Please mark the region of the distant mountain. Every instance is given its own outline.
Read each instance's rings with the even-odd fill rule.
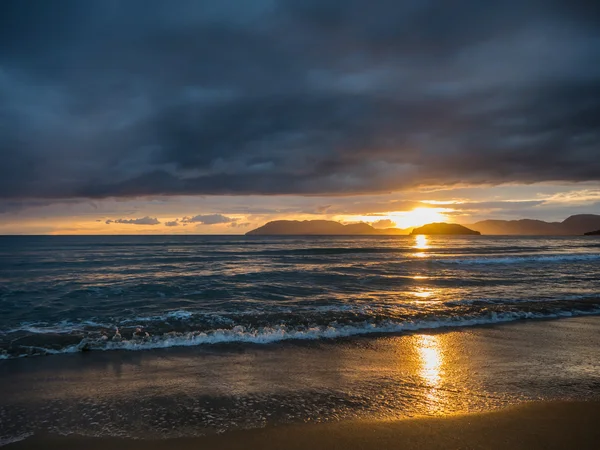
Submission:
[[[396,229],[398,228],[377,229],[366,223],[359,223],[344,225],[336,221],[322,220],[288,221],[288,220],[270,221],[263,226],[248,232],[247,235],[388,235],[407,234],[406,230]]]
[[[600,235],[600,229],[598,230],[584,233],[584,235],[591,236],[593,236]]]
[[[467,226],[486,235],[581,235],[588,231],[600,228],[600,215],[588,214],[572,215],[561,222],[548,222],[537,220],[526,219],[518,220],[484,220]]]
[[[582,235],[592,230],[600,229],[600,215],[583,214],[571,216],[561,222],[549,222],[528,219],[516,220],[486,220],[463,226],[455,224],[431,224],[415,229],[410,228],[406,229],[393,228],[377,229],[366,223],[358,223],[345,225],[336,221],[324,220],[311,220],[299,221],[281,220],[268,222],[263,226],[248,232],[247,235],[383,235],[432,234],[470,234],[474,231],[486,235]],[[435,226],[439,227],[441,225],[452,227],[460,227],[451,232],[451,228],[443,229],[447,232],[436,232]],[[428,232],[420,231],[423,227],[431,227]],[[464,233],[458,232],[461,228],[468,231]]]
[[[600,215],[588,214],[582,214],[580,215],[574,215],[569,217],[562,222],[562,224],[575,234],[579,234],[580,235],[591,230],[596,230],[600,228]]]
[[[479,235],[482,234],[478,231],[472,230],[464,226],[458,224],[444,223],[432,223],[413,229],[410,235]]]
[[[555,235],[570,234],[563,231],[560,223],[556,222],[551,223],[538,220],[524,219],[519,220],[484,220],[467,226],[486,235]]]

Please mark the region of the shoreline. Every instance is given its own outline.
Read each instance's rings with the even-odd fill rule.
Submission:
[[[421,328],[417,326],[409,326],[405,329],[387,331],[383,330],[367,330],[359,332],[329,336],[291,337],[271,340],[267,337],[264,341],[248,339],[198,342],[189,343],[184,340],[181,344],[161,345],[147,345],[142,341],[138,343],[134,341],[132,347],[124,346],[120,347],[98,348],[89,347],[80,343],[72,345],[62,351],[53,350],[47,353],[15,356],[0,355],[0,365],[6,361],[11,361],[34,358],[62,357],[69,356],[105,353],[132,353],[142,352],[154,353],[169,352],[217,349],[223,350],[241,348],[239,347],[258,348],[269,346],[296,345],[308,345],[322,343],[332,343],[371,338],[374,339],[392,337],[390,338],[422,334],[433,335],[481,329],[516,326],[533,323],[555,322],[564,320],[583,319],[590,317],[600,317],[600,309],[590,311],[580,311],[574,314],[560,314],[532,317],[502,318],[491,321],[486,321],[481,318],[471,319],[465,319],[467,323],[460,323],[425,326]]]
[[[423,333],[290,343],[203,348],[197,347],[163,349],[144,352],[89,352],[42,358],[23,358],[0,362],[0,443],[13,448],[153,448],[230,448],[271,448],[258,441],[256,446],[236,447],[235,440],[261,439],[267,443],[286,432],[294,442],[311,433],[315,440],[305,445],[315,447],[331,433],[356,435],[356,440],[366,439],[371,425],[395,442],[423,427],[445,434],[440,443],[454,438],[445,424],[450,423],[473,434],[467,423],[474,421],[483,425],[517,416],[530,422],[540,415],[553,416],[556,423],[562,417],[581,417],[586,424],[592,416],[600,425],[600,317],[592,316],[555,320],[529,321]],[[341,447],[330,440],[320,448],[354,448],[340,437]],[[431,448],[493,448],[467,444]],[[505,433],[527,433],[514,424],[505,429]],[[436,444],[414,437],[421,449]],[[536,422],[535,426],[541,430],[549,425]]]
[[[223,434],[189,438],[179,438],[160,440],[139,440],[119,438],[99,438],[75,436],[34,436],[4,446],[8,450],[60,449],[64,450],[86,448],[91,450],[108,448],[133,450],[200,449],[288,449],[342,449],[346,450],[363,449],[452,449],[457,448],[480,449],[563,449],[567,448],[588,449],[596,448],[600,438],[600,401],[544,401],[540,402],[527,402],[488,412],[432,417],[409,418],[397,420],[355,420],[327,423],[272,426],[258,429],[231,431]]]

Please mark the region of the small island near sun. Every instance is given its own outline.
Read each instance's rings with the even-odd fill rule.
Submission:
[[[584,233],[585,236],[600,236],[600,229],[598,230]]]
[[[458,224],[446,223],[441,222],[439,223],[433,223],[422,226],[414,229],[410,234],[413,235],[481,235],[480,231],[475,231],[463,226]]]

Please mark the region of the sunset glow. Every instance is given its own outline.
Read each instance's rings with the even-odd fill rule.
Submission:
[[[434,222],[442,222],[448,220],[443,212],[449,210],[442,208],[416,208],[411,211],[400,213],[394,220],[400,228],[417,227]]]
[[[521,450],[599,448],[600,395],[600,1],[526,0],[504,2],[288,0],[159,1],[153,0],[0,0],[0,446],[24,450],[47,448],[220,448],[467,449]]]
[[[401,229],[408,228],[419,227],[432,222],[451,222],[445,213],[451,212],[452,209],[439,207],[435,208],[425,207],[420,207],[407,211],[400,211],[390,212],[386,214],[379,214],[376,216],[353,216],[345,219],[348,222],[361,222],[374,223],[387,220],[391,221],[390,226],[394,226]]]

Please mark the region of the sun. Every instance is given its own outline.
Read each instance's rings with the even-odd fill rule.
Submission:
[[[392,220],[396,221],[398,227],[402,228],[419,227],[426,224],[434,222],[442,222],[448,219],[446,217],[443,213],[446,209],[442,208],[435,208],[419,207],[421,208],[416,208],[411,211],[394,213]]]
[[[395,211],[389,212],[375,216],[359,216],[345,217],[346,220],[352,222],[364,222],[374,224],[383,221],[391,221],[385,227],[393,226],[400,228],[412,228],[419,227],[426,224],[436,222],[445,222],[449,221],[445,213],[453,211],[451,209],[438,207],[438,208],[421,207],[408,211]]]

